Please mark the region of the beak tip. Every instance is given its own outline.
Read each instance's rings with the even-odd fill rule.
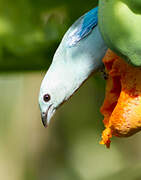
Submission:
[[[43,126],[46,128],[49,126],[47,124]]]
[[[48,127],[47,120],[45,116],[43,116],[41,117],[43,126],[46,128]]]

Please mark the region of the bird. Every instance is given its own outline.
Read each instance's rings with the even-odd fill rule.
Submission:
[[[48,127],[51,119],[55,113],[58,108],[64,103],[70,99],[70,98],[80,87],[90,76],[102,68],[103,68],[103,64],[102,60],[108,48],[103,39],[99,30],[98,21],[98,7],[96,7],[91,10],[79,18],[68,30],[65,34],[60,44],[55,53],[51,64],[46,74],[42,81],[39,94],[39,104],[41,115],[42,122],[45,127]]]
[[[141,1],[139,0],[132,0],[134,1],[128,0],[108,0],[102,1],[104,0],[99,0],[99,9],[98,18],[99,28],[102,36],[107,46],[117,54],[125,60],[130,64],[134,66],[141,67],[141,58],[140,60],[141,52],[141,35],[140,37],[141,31]]]

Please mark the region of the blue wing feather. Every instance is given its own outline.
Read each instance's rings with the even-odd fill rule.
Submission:
[[[77,42],[78,42],[82,39],[86,37],[93,29],[97,24],[98,22],[98,7],[97,7],[93,9],[87,13],[83,16],[78,19],[70,29],[70,30],[67,41],[68,46],[71,47],[77,44]]]

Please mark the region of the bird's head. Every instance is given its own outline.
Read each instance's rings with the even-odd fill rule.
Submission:
[[[45,127],[47,127],[50,121],[56,110],[62,104],[68,99],[71,93],[69,89],[67,88],[71,87],[68,85],[68,82],[69,78],[64,65],[58,64],[58,62],[53,62],[45,76],[42,82],[39,95],[39,106],[40,106],[42,122]],[[62,70],[61,67],[64,67]]]
[[[55,113],[56,109],[58,109],[63,103],[69,99],[80,86],[85,78],[84,79],[83,73],[84,75],[83,71],[78,68],[77,63],[80,64],[80,63],[74,56],[74,62],[72,61],[72,57],[67,57],[72,53],[68,52],[62,51],[62,46],[61,44],[56,52],[51,65],[48,70],[41,84],[41,86],[39,94],[39,104],[41,112],[42,121],[44,126],[47,127],[52,117]],[[79,67],[83,68],[83,65]]]

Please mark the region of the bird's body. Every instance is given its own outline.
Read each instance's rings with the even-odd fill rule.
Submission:
[[[101,36],[97,23],[97,7],[78,19],[69,29],[64,36],[54,56],[52,63],[47,72],[42,82],[39,97],[39,103],[42,115],[42,120],[44,125],[47,126],[52,116],[56,110],[61,104],[69,99],[74,93],[88,78],[91,74],[101,68],[103,64],[102,59],[106,52],[107,48]],[[48,101],[46,97],[45,99],[45,95],[50,97]]]

